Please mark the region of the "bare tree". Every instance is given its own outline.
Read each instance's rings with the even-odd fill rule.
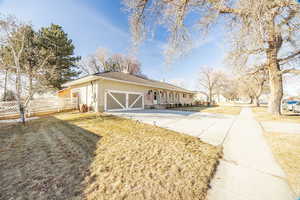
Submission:
[[[213,96],[220,90],[218,90],[220,86],[221,81],[221,77],[224,75],[221,72],[211,67],[202,67],[200,70],[199,76],[198,80],[199,80],[200,91],[207,96],[207,101],[210,106],[212,102],[213,100]]]
[[[16,20],[16,18],[15,18],[11,16],[4,18],[0,19],[0,26],[1,36],[0,41],[2,46],[4,46],[8,47],[10,52],[11,52],[13,60],[13,65],[15,69],[16,73],[16,97],[18,104],[20,115],[23,123],[25,122],[24,109],[23,105],[21,101],[21,73],[22,69],[20,63],[22,54],[24,50],[25,40],[26,30],[24,29],[24,25]]]
[[[8,90],[7,89],[9,78],[10,72],[11,74],[14,70],[13,66],[12,65],[11,60],[9,55],[10,53],[7,47],[1,47],[0,54],[0,69],[4,74],[4,78],[3,95],[2,100],[5,101],[6,101],[6,98]]]
[[[162,24],[167,27],[169,33],[169,38],[168,53],[186,52],[186,46],[191,44],[191,40],[192,36],[188,30],[192,30],[193,25],[185,25],[185,18],[191,14],[195,14],[200,17],[196,24],[202,33],[206,33],[217,21],[228,22],[233,50],[233,58],[237,58],[242,59],[244,63],[249,62],[249,55],[259,56],[260,58],[264,59],[263,63],[268,63],[262,66],[268,70],[271,95],[268,108],[269,112],[275,115],[280,115],[280,107],[283,94],[282,75],[286,73],[295,73],[300,74],[300,70],[288,64],[290,64],[299,60],[300,56],[299,44],[300,6],[295,0],[239,0],[234,1],[230,0],[221,0],[217,1],[213,0],[170,0],[166,1],[156,0],[122,0],[130,13],[130,21],[133,38],[136,43],[140,42],[147,36],[147,32],[152,32],[155,24]]]
[[[103,71],[103,66],[100,64],[95,56],[96,55],[90,55],[86,57],[85,57],[78,62],[78,66],[81,70],[82,71],[82,75],[87,75],[92,74],[99,73]]]
[[[224,72],[223,76],[220,77],[219,85],[217,89],[219,94],[223,95],[225,98],[231,101],[235,101],[239,96],[239,81],[235,74],[225,74]]]
[[[254,106],[259,106],[259,100],[260,96],[264,93],[269,93],[270,89],[269,90],[268,77],[268,72],[265,68],[259,69],[255,69],[255,67],[253,71],[253,69],[249,69],[250,71],[252,70],[252,72],[246,72],[244,71],[239,73],[242,73],[237,80],[238,80],[237,84],[238,86],[239,96],[245,96],[249,98],[250,99],[250,103],[256,105]]]
[[[44,74],[45,70],[44,67],[48,59],[52,55],[44,49],[38,49],[36,44],[32,44],[37,42],[32,29],[30,25],[25,24],[18,21],[15,17],[10,16],[8,17],[2,17],[0,20],[0,44],[3,51],[0,57],[1,64],[6,67],[7,70],[14,73],[15,81],[15,93],[18,104],[21,119],[24,124],[25,120],[25,110],[31,98],[36,91],[36,86],[33,90],[33,79],[41,81],[43,79],[45,79]],[[27,96],[23,94],[24,84],[25,79],[29,86]],[[53,68],[52,71],[47,72],[54,74],[55,72]]]
[[[141,64],[135,57],[127,55],[121,54],[113,54],[111,55],[107,49],[102,48],[98,48],[95,53],[88,56],[82,59],[78,64],[80,68],[83,72],[85,74],[93,74],[103,72],[125,72],[131,74],[137,75],[141,75],[142,76],[141,68]]]
[[[109,59],[111,55],[110,51],[104,48],[98,48],[95,53],[94,55],[96,59],[100,64],[102,66],[102,70],[105,70],[103,69],[107,68],[108,63],[108,59]]]

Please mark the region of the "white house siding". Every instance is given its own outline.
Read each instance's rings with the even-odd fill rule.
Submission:
[[[75,93],[79,93],[79,104],[85,104],[93,110],[96,110],[96,106],[97,102],[96,101],[97,93],[96,87],[97,89],[97,82],[95,81],[91,82],[76,85],[71,87],[71,93],[71,97],[73,96],[72,94]]]
[[[105,103],[105,91],[110,90],[114,90],[128,92],[132,92],[143,93],[144,97],[144,103],[145,107],[153,105],[153,96],[148,94],[148,90],[156,91],[158,96],[158,103],[160,104],[171,103],[191,104],[194,98],[190,98],[190,93],[185,93],[187,97],[183,98],[183,92],[174,91],[163,89],[153,88],[145,86],[119,82],[116,81],[99,79],[92,82],[85,83],[76,85],[71,87],[71,97],[73,92],[79,92],[80,104],[86,104],[94,110],[98,112],[99,111],[104,111]],[[163,98],[161,95],[163,92]],[[172,93],[171,98],[169,97]],[[177,93],[177,98],[175,97]]]

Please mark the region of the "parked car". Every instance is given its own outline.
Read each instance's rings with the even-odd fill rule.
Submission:
[[[294,106],[294,112],[300,113],[300,102],[299,102],[295,105]]]
[[[287,101],[283,103],[283,107],[281,107],[285,110],[293,111],[295,106],[295,105],[299,103],[299,101]]]

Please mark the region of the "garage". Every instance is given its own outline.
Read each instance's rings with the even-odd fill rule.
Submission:
[[[110,90],[106,90],[105,93],[105,100],[104,104],[105,108],[105,111],[116,111],[129,110],[133,110],[144,109],[144,97],[143,93],[124,91]]]

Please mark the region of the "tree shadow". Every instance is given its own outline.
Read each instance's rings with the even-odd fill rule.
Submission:
[[[90,165],[94,158],[97,144],[102,137],[80,127],[54,117],[48,117],[35,120],[28,121],[26,125],[17,124],[1,127],[0,132],[0,199],[82,199],[85,187],[84,181],[90,174]]]

